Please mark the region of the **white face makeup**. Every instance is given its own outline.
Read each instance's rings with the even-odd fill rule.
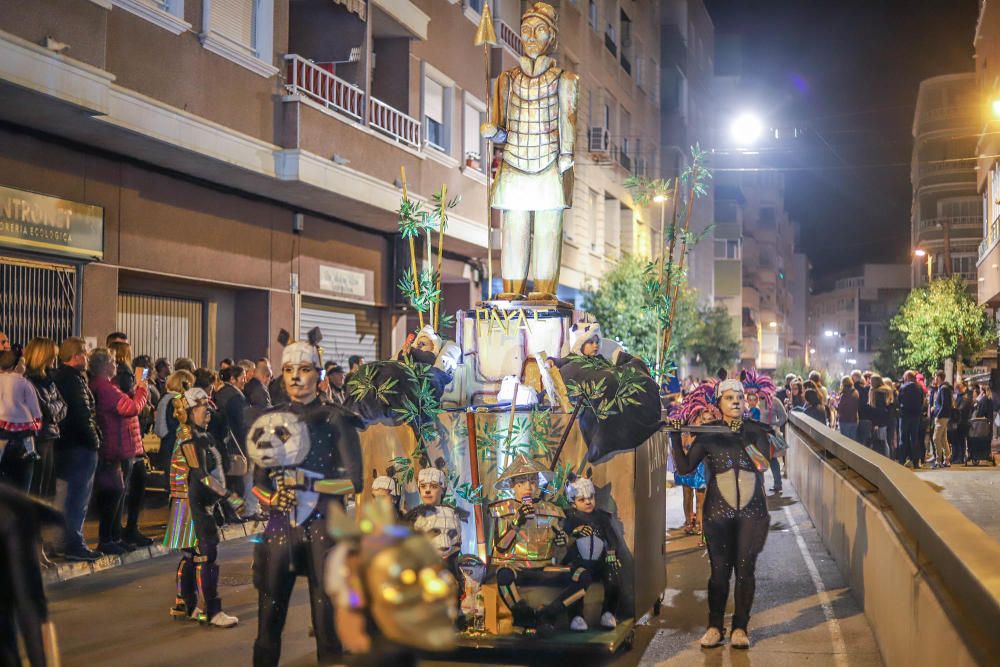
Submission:
[[[724,418],[730,420],[741,418],[745,409],[745,401],[744,392],[733,389],[723,392],[719,400],[719,408]]]
[[[289,363],[282,366],[282,375],[286,391],[291,400],[301,403],[309,403],[317,396],[319,380],[319,371],[311,364],[306,363],[300,364],[293,364]]]
[[[439,505],[443,496],[443,489],[439,484],[432,482],[420,482],[418,486],[421,503],[425,505]]]

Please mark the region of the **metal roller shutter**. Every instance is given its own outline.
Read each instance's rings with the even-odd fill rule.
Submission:
[[[146,354],[155,359],[165,357],[172,363],[177,357],[190,357],[198,366],[203,363],[203,338],[204,304],[196,300],[123,293],[118,294],[116,328],[128,335],[134,355]]]
[[[211,6],[211,28],[216,32],[224,36],[253,53],[255,48],[254,37],[254,23],[257,0],[212,0]]]
[[[352,355],[360,355],[369,361],[378,359],[378,343],[380,331],[378,309],[329,303],[319,301],[303,300],[300,315],[300,338],[306,339],[308,331],[315,327],[319,327],[323,334],[322,346],[325,361],[333,361],[344,366],[346,371],[348,358]]]
[[[0,329],[6,333],[11,343],[25,345],[34,337],[47,337],[58,343],[73,335],[75,327],[77,290],[76,269],[71,266],[43,263],[4,257],[0,257]]]

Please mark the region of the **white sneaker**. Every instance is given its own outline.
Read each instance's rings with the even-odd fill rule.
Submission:
[[[700,641],[701,648],[713,648],[722,645],[723,641],[722,633],[718,628],[710,627],[705,632]]]
[[[617,620],[613,613],[609,611],[603,613],[600,619],[600,625],[605,628],[611,629],[617,627]]]
[[[730,642],[731,648],[740,649],[750,649],[750,641],[745,630],[741,629],[734,629],[731,633]]]
[[[589,627],[584,618],[580,616],[576,616],[571,620],[570,625],[570,630],[577,632],[582,632],[587,631]]]
[[[239,622],[238,618],[227,614],[223,611],[216,613],[209,622],[210,625],[221,628],[228,628],[236,626]]]

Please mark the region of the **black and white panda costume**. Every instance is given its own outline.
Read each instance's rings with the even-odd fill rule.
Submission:
[[[592,512],[584,512],[574,506],[567,509],[562,529],[573,538],[563,563],[575,567],[583,567],[590,573],[592,580],[601,580],[604,587],[604,595],[600,625],[605,628],[614,628],[617,624],[616,614],[620,593],[619,575],[621,566],[617,556],[620,549],[620,542],[612,522],[612,514],[596,507]],[[579,498],[593,498],[596,494],[596,487],[588,477],[573,479],[566,489],[567,497],[571,502]],[[583,616],[583,599],[579,599],[570,610],[572,617],[570,624],[571,630],[584,631],[589,628]]]
[[[342,647],[334,628],[334,609],[323,585],[325,558],[334,543],[326,528],[329,503],[343,503],[343,492],[360,492],[363,487],[362,455],[358,430],[362,425],[358,417],[341,406],[322,403],[318,395],[308,404],[292,400],[286,405],[266,411],[250,427],[247,445],[248,451],[256,466],[254,492],[269,516],[261,542],[256,545],[254,556],[254,582],[259,594],[258,632],[254,647],[254,667],[277,667],[280,658],[281,638],[296,577],[305,576],[309,582],[311,611],[319,664],[327,664],[340,658]],[[314,341],[297,342],[284,347],[282,365],[312,365],[318,370],[322,368],[321,354]]]

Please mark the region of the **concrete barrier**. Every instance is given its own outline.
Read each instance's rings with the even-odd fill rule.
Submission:
[[[809,418],[792,413],[788,426],[787,471],[803,504],[865,612],[887,665],[919,665],[956,667],[1000,664],[1000,545],[910,471]]]

